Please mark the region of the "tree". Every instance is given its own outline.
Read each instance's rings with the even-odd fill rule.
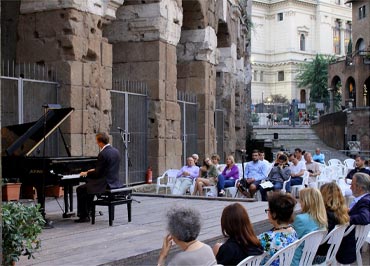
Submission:
[[[336,60],[333,56],[326,56],[318,54],[312,61],[303,63],[300,68],[296,79],[298,83],[298,88],[306,87],[310,89],[310,102],[324,102],[325,106],[329,106],[329,93],[327,89],[328,71],[328,65]]]
[[[289,102],[289,101],[286,97],[286,96],[279,94],[273,94],[268,98],[271,98],[271,102],[273,103],[277,103],[288,104]]]

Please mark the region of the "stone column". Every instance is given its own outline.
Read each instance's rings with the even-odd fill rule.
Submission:
[[[203,29],[182,31],[180,42],[177,48],[178,64],[177,86],[178,90],[189,92],[196,94],[198,98],[199,109],[198,116],[198,152],[201,158],[210,155],[216,151],[216,136],[214,119],[216,88],[216,71],[215,66],[217,63],[217,38],[214,29],[209,26]]]
[[[105,19],[113,19],[117,8],[124,0],[96,0],[93,5],[90,1],[73,0],[69,1],[45,1],[29,0],[21,2],[21,13],[18,26],[19,40],[17,44],[17,60],[21,62],[35,62],[42,65],[52,65],[58,73],[58,80],[60,84],[59,93],[60,103],[64,106],[70,106],[76,109],[69,120],[64,122],[62,129],[66,136],[71,148],[72,155],[96,155],[98,150],[95,141],[95,133],[99,131],[109,132],[111,103],[110,102],[110,92],[112,81],[112,48],[107,39],[102,37],[103,24]]]
[[[176,80],[177,76],[176,61],[176,46],[180,38],[182,18],[181,8],[176,1],[168,0],[163,0],[159,2],[144,4],[130,4],[120,7],[117,13],[117,18],[106,30],[106,35],[113,46],[113,79],[141,80],[147,83],[149,88],[149,140],[148,155],[149,163],[153,170],[154,177],[170,168],[179,168],[181,164],[182,147],[180,131],[180,108],[177,102]]]

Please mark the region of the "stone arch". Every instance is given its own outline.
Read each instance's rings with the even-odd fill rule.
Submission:
[[[366,46],[365,42],[363,38],[359,38],[356,43],[355,47],[355,51],[358,52],[364,51],[366,47]]]
[[[209,1],[191,0],[187,0],[182,2],[183,14],[183,23],[182,30],[192,30],[201,29],[205,28],[205,4]]]
[[[217,46],[218,48],[229,47],[231,46],[231,39],[228,27],[228,24],[225,22],[219,21],[218,25],[217,38]]]
[[[365,100],[366,98],[366,102],[364,102],[364,106],[370,106],[370,76],[369,76],[364,83],[363,90],[363,96]],[[366,92],[365,90],[366,88]]]
[[[300,102],[302,103],[306,103],[306,96],[307,98],[306,94],[306,90],[304,89],[303,88],[300,92]]]
[[[353,77],[349,77],[346,82],[345,89],[346,91],[346,95],[348,95],[348,99],[346,96],[346,101],[347,101],[352,103],[352,107],[355,107],[356,105],[356,86],[355,79]]]

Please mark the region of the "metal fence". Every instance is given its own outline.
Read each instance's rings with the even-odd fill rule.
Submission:
[[[43,114],[43,104],[47,103],[58,104],[58,89],[59,85],[56,81],[57,75],[55,70],[45,65],[26,63],[18,64],[8,61],[1,63],[1,115],[2,127],[26,123],[38,120]],[[59,136],[55,133],[47,139],[46,156],[56,156],[60,155],[59,146]],[[33,153],[33,156],[41,156],[42,145]]]
[[[224,150],[224,113],[222,109],[216,109],[215,112],[215,119],[216,139],[217,154],[220,156],[220,162],[224,162],[225,157]]]
[[[194,153],[197,153],[198,149],[197,140],[198,136],[197,129],[198,120],[197,119],[198,108],[197,101],[197,97],[194,95],[178,91],[178,102],[180,106],[181,114],[181,134],[183,151],[182,155],[182,159],[184,166],[186,163],[186,158]]]
[[[122,156],[120,170],[120,176],[122,183],[131,185],[145,182],[145,175],[148,164],[147,148],[148,130],[147,126],[148,114],[147,86],[144,82],[136,81],[117,80],[113,82],[111,93],[112,113],[112,124],[110,132],[113,138],[113,145],[122,152]]]

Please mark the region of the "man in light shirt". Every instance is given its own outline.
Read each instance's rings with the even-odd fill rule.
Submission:
[[[317,162],[315,162],[312,160],[312,156],[310,152],[306,152],[304,156],[304,158],[306,161],[306,168],[309,173],[308,185],[311,187],[316,187],[316,178],[321,174],[320,169],[320,168]]]
[[[194,179],[198,177],[199,173],[199,167],[195,165],[194,160],[192,157],[188,157],[187,160],[187,165],[183,166],[178,173],[176,181],[173,190],[172,194],[177,195],[183,195],[185,194],[187,189],[191,186]]]
[[[323,164],[325,164],[325,155],[321,153],[320,149],[318,148],[316,148],[315,153],[313,156],[313,160],[316,162]]]
[[[290,154],[289,157],[289,162],[291,162],[290,168],[291,172],[291,180],[286,185],[286,190],[289,194],[291,191],[291,186],[297,185],[301,185],[303,181],[303,175],[306,170],[306,166],[304,162],[303,161],[299,161],[295,154]]]

